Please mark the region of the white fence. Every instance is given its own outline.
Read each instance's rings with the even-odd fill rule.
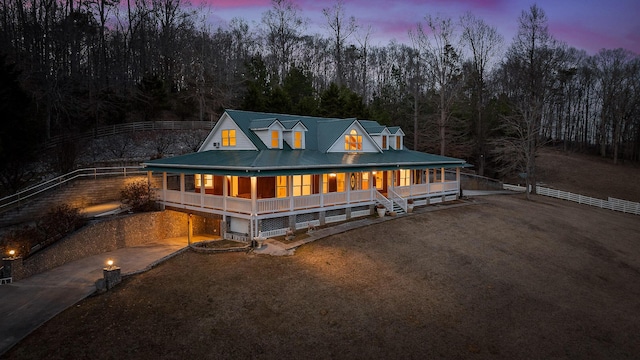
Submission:
[[[99,127],[91,131],[85,133],[72,135],[66,134],[52,137],[45,142],[45,147],[51,147],[57,145],[66,140],[75,141],[82,139],[96,138],[131,132],[159,130],[199,130],[197,129],[211,130],[216,122],[208,121],[147,121],[145,122],[138,122],[119,124]]]
[[[66,183],[79,178],[94,178],[108,176],[126,176],[146,174],[146,170],[144,170],[138,166],[123,167],[104,167],[77,169],[71,172],[46,181],[36,185],[29,187],[14,194],[4,197],[0,199],[0,213],[15,204],[19,205],[30,198],[49,190],[56,188]]]
[[[609,197],[607,200],[600,199],[564,191],[537,186],[536,189],[537,194],[575,202],[580,204],[584,204],[610,210],[633,214],[640,215],[640,203],[623,200]],[[526,187],[513,185],[504,184],[503,189],[508,190],[522,192],[526,191]]]

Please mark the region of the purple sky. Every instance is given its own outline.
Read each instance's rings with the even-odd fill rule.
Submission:
[[[511,43],[518,26],[517,20],[521,13],[535,3],[544,10],[547,16],[550,30],[555,37],[571,46],[585,50],[591,55],[603,48],[612,49],[621,47],[640,54],[640,0],[539,0],[535,2],[531,0],[415,0],[392,1],[386,0],[345,0],[346,15],[354,16],[360,25],[373,27],[373,45],[385,45],[392,39],[402,42],[408,42],[408,30],[414,28],[418,22],[422,22],[426,14],[456,19],[462,14],[469,11],[497,28],[504,37],[506,46]],[[202,2],[208,4],[213,17],[223,21],[228,21],[235,17],[242,17],[251,24],[260,22],[261,14],[270,8],[270,0],[191,0],[194,5]],[[309,33],[326,33],[324,26],[325,20],[320,9],[331,6],[336,2],[327,0],[292,0],[302,8],[302,16],[310,20]]]

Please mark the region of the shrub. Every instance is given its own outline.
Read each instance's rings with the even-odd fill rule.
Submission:
[[[2,238],[1,247],[7,250],[12,249],[17,251],[18,255],[25,257],[29,256],[32,250],[41,249],[63,238],[84,225],[86,221],[80,214],[79,209],[65,204],[51,209],[40,219],[36,221],[35,225],[29,225],[14,229],[5,234]]]
[[[121,201],[126,204],[131,206],[133,211],[150,211],[154,210],[154,203],[151,196],[151,190],[147,181],[142,180],[128,184],[121,192]]]
[[[81,215],[79,209],[65,204],[63,204],[49,210],[42,220],[38,221],[36,224],[36,228],[41,234],[40,244],[45,245],[49,244],[61,239],[70,233],[76,230],[85,224],[86,220]]]

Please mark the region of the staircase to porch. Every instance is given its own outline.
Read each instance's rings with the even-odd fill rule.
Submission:
[[[390,212],[394,212],[398,215],[406,214],[405,208],[402,207],[403,203],[406,207],[407,199],[400,197],[397,193],[393,193],[394,198],[388,198],[381,193],[376,190],[376,203],[381,204]]]
[[[406,211],[398,204],[394,201],[393,202],[393,210],[391,210],[397,214],[397,215],[401,215],[406,213]]]

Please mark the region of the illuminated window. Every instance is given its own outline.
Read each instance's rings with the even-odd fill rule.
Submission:
[[[398,181],[398,185],[401,186],[409,186],[410,184],[410,177],[411,171],[407,169],[400,169],[398,172],[398,177],[399,175]]]
[[[222,130],[222,145],[223,147],[227,147],[236,146],[236,130],[232,129],[228,129],[230,130]]]
[[[277,176],[276,185],[276,194],[277,198],[282,198],[287,197],[287,176]]]
[[[297,149],[301,149],[302,147],[302,132],[298,131],[294,132],[294,148]]]
[[[213,175],[204,175],[204,184],[205,188],[213,188]],[[201,175],[199,174],[195,174],[195,187],[200,189],[201,185]]]
[[[278,148],[280,147],[279,142],[279,131],[275,130],[274,129],[271,133],[271,147],[274,148]]]
[[[330,174],[323,174],[323,193],[338,192],[343,192],[346,190],[345,185],[346,173],[332,173]]]
[[[346,191],[345,181],[346,179],[346,174],[344,173],[338,173],[336,176],[337,188],[337,192],[342,192]]]
[[[369,188],[369,173],[367,172],[361,174],[361,178],[362,190],[368,190]]]
[[[396,149],[401,149],[401,136],[396,136]]]
[[[302,196],[311,195],[312,185],[312,175],[292,175],[293,183],[293,196]]]
[[[382,149],[387,149],[387,136],[382,136]]]
[[[351,130],[349,134],[345,136],[345,150],[350,151],[358,151],[362,150],[362,136],[358,134],[356,130]]]
[[[238,176],[228,176],[229,181],[228,184],[228,195],[230,196],[237,197],[239,192],[239,183]]]

